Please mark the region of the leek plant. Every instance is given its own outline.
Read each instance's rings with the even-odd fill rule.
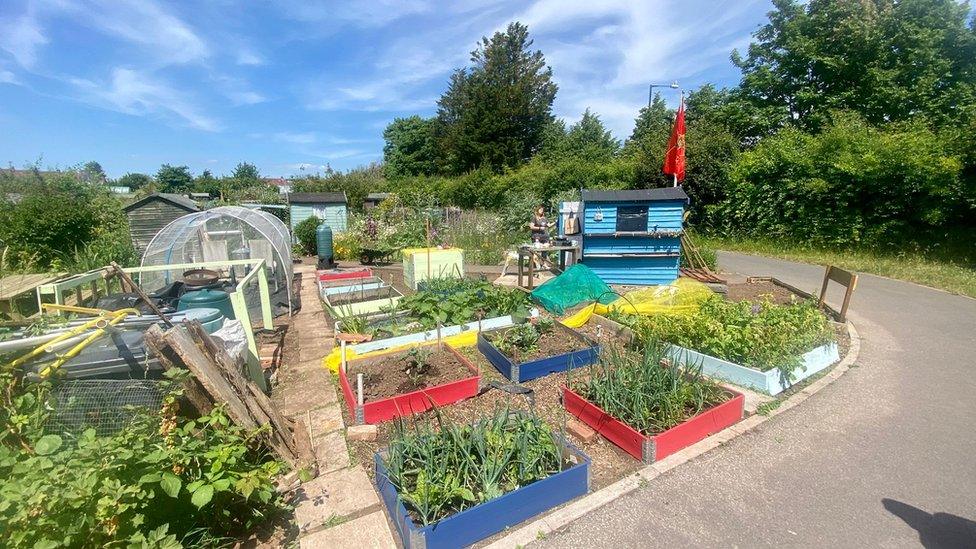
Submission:
[[[554,438],[552,429],[538,417],[531,413],[499,407],[492,416],[483,418],[473,424],[461,425],[448,422],[436,414],[436,426],[429,420],[415,420],[411,425],[401,418],[394,425],[390,445],[383,459],[391,483],[395,486],[400,499],[418,522],[428,525],[468,508],[489,501],[521,487],[546,478],[562,470],[562,453]]]
[[[665,361],[665,345],[653,342],[645,345],[641,354],[611,346],[605,349],[598,364],[590,367],[587,376],[569,380],[573,390],[617,419],[646,435],[657,434],[677,425],[705,410],[729,399],[729,395],[721,386],[703,377],[700,365],[672,364]]]

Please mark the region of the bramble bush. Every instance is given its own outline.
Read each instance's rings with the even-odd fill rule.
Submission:
[[[51,432],[46,428],[57,403],[52,397],[52,382],[25,383],[9,371],[0,374],[0,420],[4,426],[0,441],[0,528],[9,547],[166,547],[224,545],[232,538],[239,538],[285,511],[285,503],[275,489],[275,479],[281,467],[258,441],[259,432],[248,432],[232,425],[220,407],[193,421],[176,415],[180,381],[187,372],[171,375],[162,409],[136,411],[133,420],[113,435],[101,436],[92,428],[73,434]]]

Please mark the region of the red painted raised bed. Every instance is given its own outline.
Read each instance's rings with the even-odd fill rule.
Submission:
[[[563,405],[569,413],[588,425],[632,456],[646,463],[652,463],[662,459],[734,424],[742,419],[744,411],[744,395],[735,391],[727,390],[733,396],[730,400],[706,410],[678,425],[656,435],[647,436],[612,416],[563,385]]]
[[[363,269],[342,271],[321,270],[317,272],[318,279],[323,282],[327,281],[368,278],[372,276],[372,271],[368,267]]]
[[[445,345],[468,369],[472,375],[466,378],[375,401],[365,402],[363,406],[358,406],[354,385],[355,381],[348,378],[345,369],[340,367],[339,380],[344,397],[351,413],[355,417],[357,424],[367,423],[372,424],[390,420],[399,417],[424,412],[436,406],[445,406],[477,395],[480,389],[481,375],[478,369],[468,360],[449,345]]]

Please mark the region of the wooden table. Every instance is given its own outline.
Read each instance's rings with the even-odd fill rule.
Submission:
[[[525,287],[530,290],[534,289],[535,260],[541,254],[556,253],[558,258],[557,267],[552,270],[560,273],[565,270],[566,263],[565,252],[569,252],[573,255],[572,263],[577,263],[581,249],[579,245],[559,245],[545,246],[523,245],[518,248],[518,278],[517,282],[518,286],[522,286],[525,269],[523,265],[523,259],[527,259],[527,267],[528,281]]]
[[[15,303],[19,297],[29,292],[34,292],[38,286],[49,283],[61,277],[66,273],[38,273],[36,274],[22,274],[10,275],[0,279],[0,312],[14,319],[20,319],[24,317],[17,309]]]

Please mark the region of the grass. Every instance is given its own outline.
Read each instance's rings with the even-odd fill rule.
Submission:
[[[699,245],[726,250],[767,256],[803,262],[835,266],[849,270],[877,275],[912,282],[966,296],[976,298],[976,260],[971,249],[955,250],[952,246],[925,250],[908,249],[900,250],[876,250],[856,249],[834,250],[780,241],[769,241],[750,239],[707,237],[699,235],[695,240]]]

